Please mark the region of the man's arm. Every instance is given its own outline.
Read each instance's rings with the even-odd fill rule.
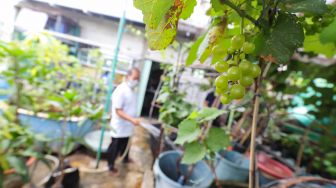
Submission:
[[[140,123],[139,119],[134,118],[125,113],[121,108],[120,109],[116,109],[116,114],[120,117],[130,122],[135,125],[139,125]]]

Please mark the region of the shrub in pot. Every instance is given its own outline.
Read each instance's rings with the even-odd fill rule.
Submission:
[[[224,129],[211,127],[211,121],[227,111],[220,110],[213,108],[206,108],[200,111],[194,111],[178,125],[178,131],[175,143],[181,145],[184,149],[183,154],[173,153],[166,156],[163,154],[156,160],[154,168],[162,177],[159,177],[160,181],[166,181],[162,184],[168,185],[172,180],[174,184],[178,184],[182,187],[195,186],[197,182],[188,181],[194,176],[191,175],[200,172],[194,172],[194,167],[196,171],[202,169],[213,173],[214,177],[217,179],[216,172],[214,167],[215,153],[224,148],[230,145],[230,140]],[[181,166],[184,172],[176,179],[176,174],[180,174],[178,172],[169,174],[165,173],[165,160],[169,163],[176,163],[176,170]],[[205,187],[210,185],[213,179],[213,177],[209,177],[205,179],[211,181],[207,181],[209,185],[201,185]],[[210,165],[208,167],[204,167],[204,159],[206,158],[211,159],[206,163]],[[216,184],[220,183],[216,179]],[[199,177],[198,175],[193,177]]]

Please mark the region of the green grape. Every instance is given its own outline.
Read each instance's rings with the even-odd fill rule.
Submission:
[[[225,94],[228,90],[228,88],[224,88],[216,87],[215,93],[219,95]]]
[[[239,56],[239,58],[242,59],[240,60],[245,59],[245,54],[241,53]]]
[[[220,61],[216,63],[215,66],[215,70],[218,72],[223,73],[221,72],[226,72],[228,70],[229,66],[229,64],[224,61]]]
[[[247,87],[251,85],[253,82],[254,81],[252,77],[248,76],[243,76],[239,81],[239,83],[243,86]]]
[[[228,88],[228,80],[227,76],[223,75],[221,75],[217,77],[215,81],[215,86],[218,88],[224,89],[223,90]]]
[[[244,59],[244,61],[243,59],[239,65],[239,69],[240,69],[242,73],[248,73],[250,70],[252,66],[252,63],[249,61]]]
[[[240,49],[245,41],[245,37],[242,35],[238,35],[234,36],[231,40],[231,47],[236,50]]]
[[[231,59],[227,61],[227,64],[232,65],[236,64],[236,61],[232,59]]]
[[[229,49],[228,47],[228,52],[227,50],[228,54],[233,54],[235,52],[235,48],[234,50],[231,46]]]
[[[248,71],[248,75],[249,75],[254,78],[258,77],[261,73],[261,71],[260,67],[256,64],[252,64],[252,65],[249,72]]]
[[[249,54],[253,53],[254,49],[255,49],[255,45],[253,43],[245,42],[243,45],[242,49],[244,53]]]
[[[240,70],[237,66],[232,66],[234,67],[230,67],[228,71],[227,78],[232,81],[236,81],[240,79],[241,78],[241,74],[242,74]]]
[[[230,103],[232,100],[229,96],[230,95],[224,94],[223,94],[220,99],[221,103],[226,104]]]
[[[245,89],[242,85],[238,84],[235,84],[237,85],[233,85],[230,90],[230,98],[235,99],[240,99],[244,97],[245,93]]]

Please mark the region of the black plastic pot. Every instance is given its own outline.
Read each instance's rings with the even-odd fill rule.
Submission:
[[[68,167],[64,169],[65,174],[62,183],[63,188],[79,188],[80,182],[80,177],[79,170],[78,168]],[[61,176],[61,172],[59,171],[55,173],[54,173],[49,180],[45,185],[45,188],[51,188],[55,183],[58,177]]]

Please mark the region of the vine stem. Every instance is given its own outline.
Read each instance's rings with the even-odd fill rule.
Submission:
[[[240,34],[243,35],[244,33],[244,17],[241,17],[240,30]]]
[[[225,4],[234,10],[242,17],[244,17],[249,20],[254,24],[257,26],[259,26],[258,21],[249,15],[234,4],[231,1],[227,0],[221,0],[220,2],[223,4]]]
[[[209,166],[213,174],[215,179],[215,183],[217,187],[218,188],[222,188],[221,184],[218,178],[215,167],[214,161],[210,161],[209,164],[210,162]]]

